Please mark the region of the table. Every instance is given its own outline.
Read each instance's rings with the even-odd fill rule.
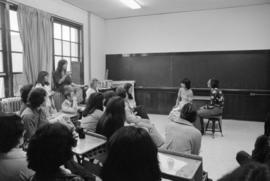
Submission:
[[[179,153],[172,152],[163,150],[159,150],[159,156],[160,166],[162,174],[162,178],[168,179],[176,181],[191,181],[189,180],[201,181],[202,179],[202,158],[198,156],[194,155],[190,155]]]

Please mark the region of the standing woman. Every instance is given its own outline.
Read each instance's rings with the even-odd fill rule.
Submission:
[[[64,93],[65,86],[71,85],[74,86],[78,87],[82,87],[83,86],[72,83],[71,74],[70,72],[67,72],[67,67],[68,63],[67,60],[61,59],[58,63],[57,69],[56,70],[53,74],[53,80],[56,93],[55,94],[54,98],[55,102],[55,106],[58,112],[61,108],[61,106],[64,100],[65,100]]]
[[[54,113],[56,113],[56,111],[53,97],[54,93],[51,89],[50,85],[48,80],[49,80],[48,76],[49,76],[48,72],[44,71],[40,71],[38,75],[38,77],[35,88],[43,88],[46,92],[47,93],[46,100],[46,112],[48,115],[48,116]]]
[[[224,101],[224,97],[222,92],[219,88],[219,81],[215,79],[209,79],[207,83],[208,88],[210,88],[210,103],[202,107],[198,110],[198,116],[200,117],[201,129],[202,134],[204,134],[204,123],[203,119],[206,118],[210,118],[208,117],[220,115],[223,111]]]

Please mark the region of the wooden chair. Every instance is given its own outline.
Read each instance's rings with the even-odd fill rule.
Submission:
[[[218,116],[213,116],[208,118],[208,121],[206,127],[205,132],[209,131],[213,132],[212,133],[213,138],[215,138],[215,132],[220,132],[223,137],[222,128],[221,122],[222,120],[222,115],[216,115]],[[219,123],[217,124],[219,128],[218,129],[217,131],[216,129],[216,123]],[[209,129],[210,122],[212,123],[212,127],[210,128]]]

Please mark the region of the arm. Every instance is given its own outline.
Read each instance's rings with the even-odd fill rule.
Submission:
[[[178,95],[177,96],[176,103],[175,107],[179,105],[179,103],[181,100],[181,89],[179,87]]]

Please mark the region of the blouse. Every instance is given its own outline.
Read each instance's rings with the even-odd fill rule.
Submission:
[[[212,90],[211,88],[210,97],[210,105],[209,103],[208,108],[218,107],[223,108],[224,104],[224,97],[222,91],[217,88],[213,88]]]
[[[95,132],[97,124],[99,120],[103,114],[104,113],[100,110],[98,109],[97,108],[94,112],[87,116],[82,118],[80,121],[81,123],[81,127],[89,131],[94,132]]]
[[[61,72],[56,71],[55,73],[54,71],[53,78],[55,89],[55,91],[61,92],[63,93],[65,85],[70,85],[72,84],[72,80],[70,76],[67,76],[63,82],[59,84],[59,81],[62,77]]]

